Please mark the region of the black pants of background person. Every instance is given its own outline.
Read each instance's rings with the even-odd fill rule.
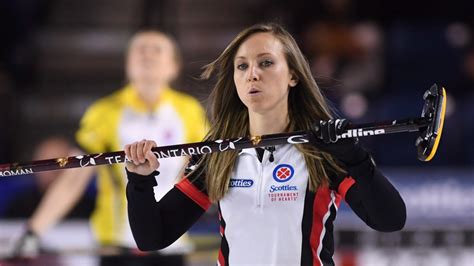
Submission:
[[[126,254],[122,254],[124,255],[101,256],[100,261],[100,266],[185,266],[185,257],[182,255],[166,255],[154,254],[146,255]]]

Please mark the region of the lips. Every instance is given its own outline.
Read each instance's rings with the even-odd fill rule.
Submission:
[[[257,94],[261,92],[261,91],[255,88],[251,88],[249,91],[249,94]]]

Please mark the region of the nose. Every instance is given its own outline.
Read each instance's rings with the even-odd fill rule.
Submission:
[[[258,67],[252,66],[250,67],[249,68],[248,76],[247,80],[248,82],[257,81],[259,80],[259,76],[257,68]]]
[[[160,49],[159,49],[155,47],[146,46],[141,49],[141,55],[144,57],[150,57],[156,55],[160,53]]]

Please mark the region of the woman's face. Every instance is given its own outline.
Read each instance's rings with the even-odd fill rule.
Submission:
[[[178,74],[178,66],[175,57],[174,47],[171,41],[164,35],[152,32],[140,33],[131,41],[128,52],[127,59],[127,75],[131,82],[150,82],[162,85],[166,85],[172,81]]]
[[[241,44],[234,59],[234,82],[240,99],[245,104],[249,111],[261,114],[267,114],[270,112],[287,112],[287,100],[290,87],[294,87],[297,83],[289,69],[284,53],[283,46],[279,40],[270,33],[258,33],[251,36]]]

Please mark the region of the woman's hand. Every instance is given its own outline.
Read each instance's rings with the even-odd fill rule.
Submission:
[[[316,146],[321,150],[329,153],[334,156],[334,157],[348,166],[357,164],[366,159],[369,154],[362,147],[359,142],[358,138],[348,138],[340,139],[340,135],[346,131],[346,129],[350,123],[347,119],[332,119],[328,121],[317,120],[313,125],[313,133],[317,141]]]
[[[127,144],[124,149],[126,156],[130,160],[126,162],[126,167],[129,172],[132,172],[140,175],[147,176],[157,170],[160,165],[157,158],[150,149],[157,146],[156,142],[151,140],[142,140],[142,141],[131,143],[133,144]]]

